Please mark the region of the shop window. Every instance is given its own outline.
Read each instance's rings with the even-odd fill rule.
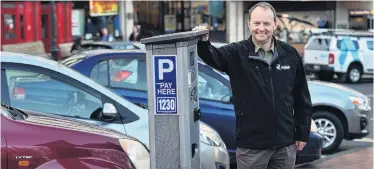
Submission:
[[[7,39],[15,39],[16,37],[16,30],[15,25],[16,27],[15,23],[16,23],[15,21],[16,17],[15,15],[5,14],[3,16],[4,24],[3,22],[4,26],[4,38]]]
[[[49,33],[48,31],[48,27],[49,19],[48,15],[42,15],[42,16],[41,20],[42,19],[41,25],[42,23],[42,38],[44,39],[48,38]]]
[[[21,31],[21,39],[24,39],[24,19],[23,15],[20,15],[20,19]]]

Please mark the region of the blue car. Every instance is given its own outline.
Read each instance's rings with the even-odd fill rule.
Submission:
[[[147,89],[146,66],[146,53],[138,51],[94,50],[96,51],[87,51],[80,53],[61,61],[61,63],[74,69],[104,86],[108,87],[130,101],[142,107],[147,108]],[[230,102],[231,90],[228,78],[223,74],[213,69],[202,62],[199,62],[198,83],[199,98],[201,111],[201,120],[215,129],[223,139],[228,149],[230,156],[230,162],[234,164],[236,160],[235,155],[236,150],[235,137],[235,116],[233,104]],[[311,132],[308,143],[304,150],[298,153],[297,159],[297,163],[302,163],[316,160],[321,157],[322,137],[315,132]]]

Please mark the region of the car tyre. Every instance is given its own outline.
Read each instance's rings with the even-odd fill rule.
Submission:
[[[345,78],[349,81],[348,82],[352,83],[356,83],[360,82],[361,79],[363,74],[362,67],[356,64],[352,64],[354,65],[351,65],[348,69],[346,76],[348,76]]]
[[[329,112],[325,111],[318,111],[314,113],[313,112],[312,118],[315,122],[318,130],[318,133],[322,136],[323,140],[322,151],[324,153],[331,153],[335,151],[340,145],[344,137],[344,128],[342,124],[342,123],[337,116]],[[334,140],[332,141],[328,141],[327,138],[332,139]],[[334,135],[335,137],[331,136]],[[326,125],[327,122],[327,127]]]

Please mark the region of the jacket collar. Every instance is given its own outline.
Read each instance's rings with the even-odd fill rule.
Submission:
[[[279,57],[285,56],[285,53],[283,49],[282,48],[281,42],[274,37],[276,36],[273,36],[273,40],[274,48],[277,52]],[[248,39],[248,45],[249,55],[252,56],[259,56],[258,52],[255,51],[256,47],[252,40],[252,34]]]
[[[255,52],[257,53],[259,50],[260,49],[262,48],[260,44],[256,43],[256,42],[253,38],[252,36],[251,41],[254,43],[255,47]],[[271,47],[269,50],[270,51],[273,53],[275,52],[274,49],[275,51],[274,44],[275,43],[273,39],[272,38]]]

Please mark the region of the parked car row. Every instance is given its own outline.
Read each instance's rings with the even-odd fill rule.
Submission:
[[[43,115],[43,124],[51,121],[46,117],[62,117],[66,119],[79,121],[92,124],[91,126],[97,126],[106,128],[120,133],[125,136],[133,138],[143,145],[145,149],[149,149],[148,111],[128,101],[107,88],[86,77],[74,70],[54,61],[38,57],[15,53],[1,52],[1,65],[2,77],[1,82],[2,104],[7,105],[22,112],[38,112]],[[201,164],[202,168],[220,168],[225,169],[229,168],[229,157],[225,143],[213,128],[202,122],[200,124],[200,138],[201,142],[200,147]],[[135,168],[149,168],[148,163],[143,163],[142,160],[149,161],[149,151],[146,155],[143,153],[138,156],[129,156],[141,161],[137,163],[133,161],[131,162],[142,166]],[[73,140],[74,144],[83,145],[85,142],[80,142],[78,137],[70,137],[65,140],[61,138],[62,141],[68,141]],[[66,125],[67,129],[77,125],[61,119],[59,125]],[[56,158],[49,158],[41,162],[44,166],[50,163]],[[93,145],[89,148],[101,151],[100,147]],[[95,132],[94,128],[89,127],[85,127],[87,131]],[[8,154],[8,160],[16,157]],[[99,163],[108,168],[115,168],[101,163]],[[96,140],[96,142],[105,143],[101,140]],[[23,137],[20,132],[18,137]],[[46,131],[46,139],[49,135]],[[132,146],[128,148],[138,148]],[[9,147],[7,144],[2,146]]]
[[[344,138],[349,139],[365,137],[368,133],[366,128],[367,124],[366,114],[370,111],[369,98],[358,92],[342,86],[331,83],[316,81],[308,81],[312,99],[314,111],[313,118],[317,123],[318,131],[323,137],[323,152],[329,152],[336,150]],[[66,65],[76,70],[118,93],[125,98],[143,107],[147,107],[146,57],[145,53],[128,51],[100,50],[81,52],[81,59],[76,59],[72,62],[67,59],[61,63],[69,62]],[[198,76],[200,104],[202,113],[202,120],[217,130],[228,147],[231,157],[235,157],[235,141],[233,140],[235,132],[235,122],[233,106],[230,102],[227,96],[231,96],[231,89],[228,77],[222,73],[215,70],[202,62],[199,62],[199,76]],[[101,69],[102,73],[98,73],[102,77],[96,77],[94,73],[99,64],[104,65],[109,64],[109,67]],[[111,64],[115,62],[122,63],[121,71],[113,71]],[[127,73],[128,76],[122,76],[121,83],[112,79],[125,71],[132,73]],[[221,126],[222,122],[229,124],[230,128]],[[224,44],[216,44],[217,47]]]

